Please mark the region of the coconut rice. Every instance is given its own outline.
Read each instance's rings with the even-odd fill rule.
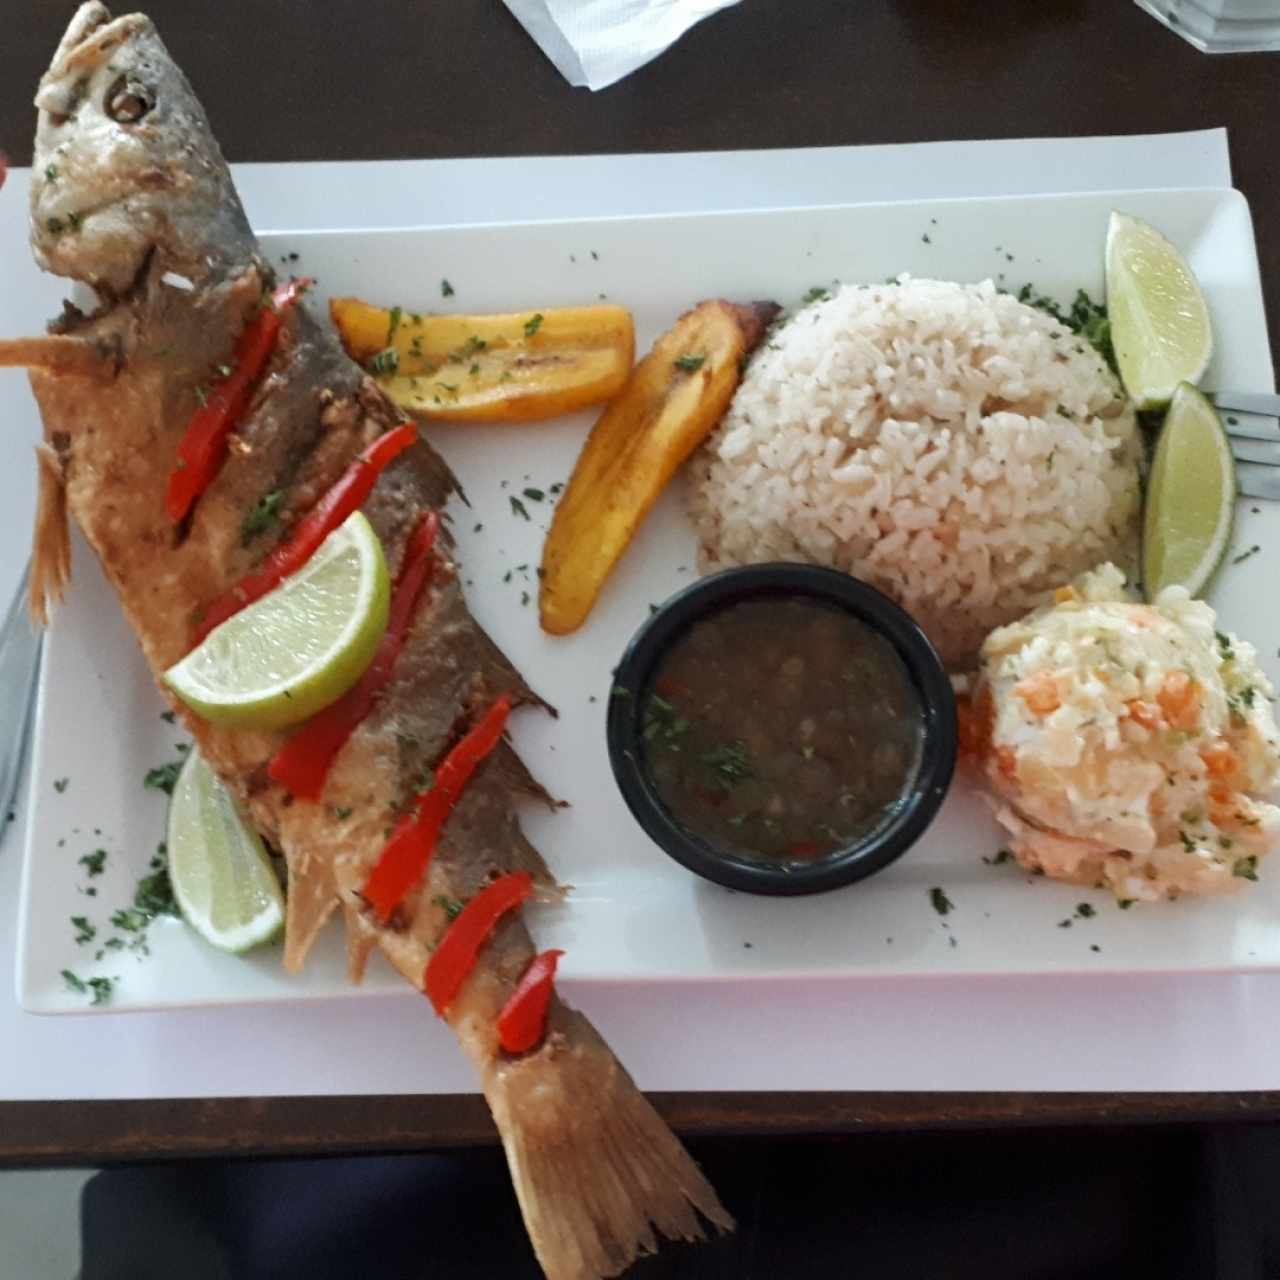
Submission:
[[[1050,590],[1105,559],[1130,568],[1136,553],[1141,446],[1134,412],[1098,352],[1054,318],[985,283],[968,285],[903,277],[893,284],[845,287],[803,310],[773,332],[746,372],[728,414],[692,461],[691,503],[703,571],[779,559],[826,564],[868,581],[894,598],[920,622],[950,666],[969,666],[986,634],[1042,602]]]

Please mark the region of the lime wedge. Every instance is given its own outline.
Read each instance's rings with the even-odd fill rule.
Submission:
[[[194,748],[188,755],[175,786],[169,810],[168,829],[169,872],[175,896],[186,922],[216,948],[239,953],[277,937],[285,918],[284,896],[261,838],[244,820],[228,792]]]
[[[1212,356],[1213,338],[1208,308],[1196,278],[1178,249],[1152,226],[1136,218],[1113,211],[1108,228],[1105,258],[1107,302],[1115,355],[1125,389],[1140,410],[1166,406],[1179,382],[1198,383]]]
[[[277,588],[212,630],[200,645],[165,673],[164,679],[179,697],[207,720],[244,727],[277,728],[304,720],[342,695],[363,673],[386,629],[389,604],[388,572],[380,541],[364,516],[356,511],[326,539],[302,568],[283,581]]]
[[[1224,557],[1230,538],[1236,498],[1235,466],[1228,438],[1213,405],[1189,382],[1177,385],[1157,444],[1147,490],[1142,549],[1144,592],[1151,601],[1167,586],[1182,585],[1194,596],[1200,593]]]

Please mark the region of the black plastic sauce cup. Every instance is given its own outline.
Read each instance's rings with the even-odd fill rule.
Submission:
[[[793,895],[820,892],[858,881],[901,857],[929,826],[944,799],[954,771],[957,749],[956,708],[950,680],[933,646],[911,617],[879,591],[842,573],[816,566],[777,563],[729,570],[694,583],[667,601],[634,636],[615,672],[607,718],[607,740],[612,769],[626,803],[644,830],[667,854],[693,872],[726,887],[760,894]],[[890,642],[903,662],[920,705],[920,756],[917,770],[886,820],[853,842],[812,861],[784,863],[750,859],[713,845],[678,822],[665,807],[645,765],[643,706],[651,684],[669,649],[698,621],[734,604],[763,598],[804,599],[845,610]]]

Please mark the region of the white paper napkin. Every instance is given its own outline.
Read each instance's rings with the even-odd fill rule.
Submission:
[[[611,85],[661,54],[697,22],[739,0],[504,0],[510,10],[571,85],[598,90]]]

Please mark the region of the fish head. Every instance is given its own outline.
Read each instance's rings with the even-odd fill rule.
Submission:
[[[103,4],[91,0],[76,11],[34,98],[38,116],[31,191],[31,241],[35,259],[46,271],[79,281],[115,298],[126,294],[150,267],[193,286],[228,273],[253,253],[253,238],[203,109],[146,15],[134,14],[114,18]]]

